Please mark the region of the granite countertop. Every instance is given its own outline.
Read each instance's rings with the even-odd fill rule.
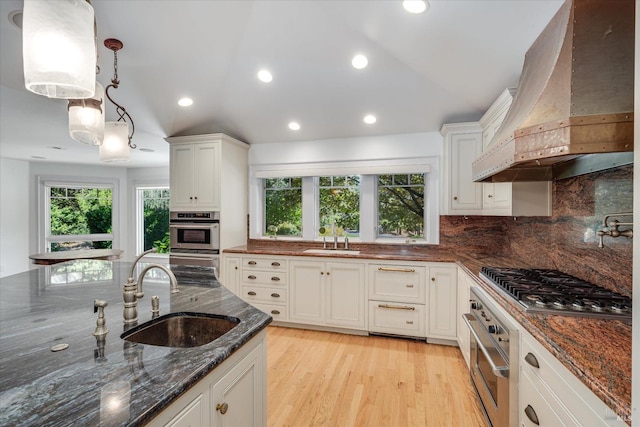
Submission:
[[[0,424],[19,426],[111,425],[136,426],[147,422],[269,324],[272,318],[241,300],[214,279],[209,268],[169,266],[178,278],[179,293],[171,295],[168,279],[152,280],[152,274],[161,270],[151,270],[144,283],[145,297],[138,301],[138,325],[151,319],[151,295],[160,296],[160,315],[177,312],[202,312],[237,318],[241,322],[225,335],[207,345],[191,348],[170,348],[129,343],[120,338],[122,331],[132,328],[123,326],[122,286],[129,274],[131,263],[93,260],[79,260],[36,269],[0,279]],[[93,299],[107,300],[106,325],[109,330],[103,348],[94,335],[97,316],[93,311]],[[115,412],[109,410],[107,395],[116,392],[129,403]],[[54,352],[50,349],[57,344],[69,344],[66,350]],[[140,261],[138,271],[148,264]]]
[[[534,337],[620,417],[631,422],[631,372],[632,364],[631,357],[632,329],[630,324],[617,320],[606,320],[572,316],[568,316],[526,313],[515,301],[507,298],[480,279],[478,275],[482,266],[536,268],[521,260],[507,257],[483,254],[453,253],[435,248],[431,250],[423,250],[418,253],[366,250],[348,256],[348,258],[418,261],[423,262],[455,262],[473,276],[477,284],[490,295]],[[344,258],[341,254],[329,254],[306,253],[300,249],[267,248],[249,249],[244,245],[224,252],[246,254],[325,257]]]

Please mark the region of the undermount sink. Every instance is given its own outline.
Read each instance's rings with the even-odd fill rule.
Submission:
[[[305,253],[320,254],[337,254],[346,255],[344,254],[352,255],[356,255],[360,254],[360,250],[338,249],[308,249],[304,251]]]
[[[220,337],[231,330],[239,323],[239,319],[204,313],[172,313],[157,318],[123,333],[120,337],[126,341],[149,345],[186,348],[201,346],[209,343]]]

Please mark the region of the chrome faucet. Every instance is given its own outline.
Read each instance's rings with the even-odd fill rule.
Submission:
[[[608,223],[608,219],[611,217],[632,217],[634,213],[631,212],[627,213],[609,214],[604,216],[602,225],[602,229],[597,231],[597,236],[599,237],[599,241],[598,248],[604,248],[604,236],[610,236],[614,238],[622,236],[624,237],[631,238],[633,237],[633,231],[631,228],[621,231],[619,230],[619,226],[632,226],[634,222],[620,222],[619,220],[615,219]]]
[[[123,297],[124,303],[123,318],[125,324],[130,324],[137,323],[137,299],[143,298],[144,294],[142,287],[142,283],[147,272],[152,269],[158,268],[165,272],[170,277],[171,293],[178,293],[177,280],[173,272],[163,265],[157,264],[152,264],[144,268],[136,280],[134,278],[135,268],[140,259],[148,253],[157,252],[157,248],[153,248],[140,254],[133,262],[127,282],[123,287]]]

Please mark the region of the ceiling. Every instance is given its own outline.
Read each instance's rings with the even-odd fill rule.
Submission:
[[[100,81],[106,87],[113,75],[113,54],[102,45],[104,38],[119,38],[125,46],[118,54],[119,88],[110,95],[128,110],[135,122],[134,142],[139,149],[133,150],[127,167],[162,166],[169,164],[166,137],[222,132],[252,144],[437,131],[445,123],[477,120],[506,87],[517,85],[526,51],[561,5],[562,0],[432,0],[428,11],[419,15],[407,14],[399,0],[285,1],[93,0],[98,30]],[[21,0],[1,0],[0,5],[0,157],[38,161],[98,164],[98,148],[77,143],[68,136],[66,102],[33,94],[24,89],[21,30],[8,19],[11,12],[22,9]],[[370,65],[359,71],[351,66],[351,58],[358,53],[366,54]],[[255,77],[260,68],[269,68],[274,80],[267,85]],[[195,103],[187,108],[177,106],[178,98],[189,95]],[[369,126],[362,121],[365,114],[375,114],[377,122]],[[115,120],[114,106],[107,105],[107,120]],[[301,130],[293,131],[287,127],[290,121],[300,122]]]

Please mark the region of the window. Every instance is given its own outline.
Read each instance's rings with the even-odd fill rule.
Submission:
[[[319,177],[319,222],[320,226],[318,235],[323,236],[331,236],[335,235],[339,236],[358,237],[360,224],[360,176],[355,175],[353,176],[323,176]]]
[[[265,205],[264,216],[264,227],[263,231],[264,235],[271,235],[302,236],[302,178],[298,177],[292,177],[290,178],[268,178],[263,180],[264,200]]]
[[[84,249],[98,249],[111,248],[113,239],[113,185],[107,184],[78,184],[45,182],[45,250],[54,252]]]
[[[424,208],[425,174],[403,174],[399,175],[378,175],[378,237],[398,237],[414,239],[424,239]]]
[[[158,253],[169,253],[169,208],[170,196],[169,187],[165,186],[140,186],[136,188],[137,222],[137,254],[155,247],[158,249]]]

